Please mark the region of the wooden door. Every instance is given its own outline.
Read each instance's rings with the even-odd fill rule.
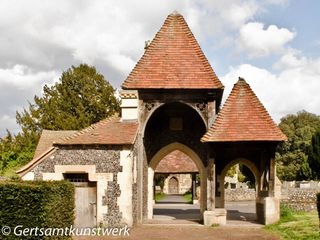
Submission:
[[[75,206],[76,210],[75,227],[79,228],[86,227],[96,227],[97,223],[96,222],[96,211],[97,213],[96,204],[96,196],[97,192],[96,187],[82,186],[76,186],[75,189]]]
[[[169,184],[169,194],[177,194],[179,193],[178,188],[178,182],[177,178],[173,177],[171,179],[170,177]]]

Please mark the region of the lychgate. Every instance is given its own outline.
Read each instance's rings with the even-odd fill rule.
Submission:
[[[227,170],[236,163],[242,163],[250,169],[255,177],[256,189],[256,209],[258,221],[264,224],[273,223],[279,219],[279,201],[276,191],[275,148],[279,143],[286,140],[286,136],[282,133],[245,80],[239,78],[222,108],[221,103],[224,87],[213,70],[181,14],[174,12],[168,16],[163,25],[150,44],[146,45],[144,54],[122,85],[121,98],[121,116],[115,116],[101,121],[81,131],[43,131],[34,159],[17,172],[26,180],[36,179],[49,180],[69,179],[74,182],[77,188],[84,187],[96,195],[93,202],[83,201],[92,214],[89,225],[120,226],[146,222],[153,217],[154,175],[159,162],[167,155],[174,151],[178,150],[192,159],[199,172],[201,185],[199,200],[201,216],[205,225],[226,224],[224,180]],[[177,191],[178,181],[172,178],[171,191]],[[84,196],[85,188],[77,191]]]

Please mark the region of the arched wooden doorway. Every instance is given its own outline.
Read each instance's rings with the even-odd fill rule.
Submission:
[[[175,177],[171,177],[169,180],[169,194],[178,194],[179,192],[179,182],[177,178]]]

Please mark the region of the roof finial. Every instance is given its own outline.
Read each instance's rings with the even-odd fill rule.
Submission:
[[[146,40],[145,42],[145,46],[144,49],[146,50],[149,46],[151,42],[150,40]]]
[[[178,15],[182,15],[176,10],[174,10],[171,15],[176,15],[174,16]]]
[[[245,79],[239,76],[238,83],[241,84],[245,84],[246,83]]]

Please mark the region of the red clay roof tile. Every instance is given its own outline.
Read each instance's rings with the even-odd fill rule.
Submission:
[[[198,170],[195,164],[191,158],[189,156],[178,150],[175,150],[163,158],[158,165],[155,171],[157,173],[187,173],[198,172]]]
[[[287,138],[273,121],[272,119],[249,85],[244,79],[239,78],[239,80],[233,87],[232,91],[218,115],[214,123],[208,131],[202,138],[201,141],[206,142],[223,142],[246,141],[285,141]]]
[[[118,116],[114,116],[103,120],[97,123],[92,125],[85,129],[78,132],[72,136],[63,139],[53,144],[57,145],[118,145],[133,144],[135,140],[138,128],[138,121],[122,121]]]
[[[174,13],[168,16],[163,25],[153,40],[147,48],[144,54],[122,85],[122,89],[223,89],[224,87],[214,72],[205,56],[182,15]]]

